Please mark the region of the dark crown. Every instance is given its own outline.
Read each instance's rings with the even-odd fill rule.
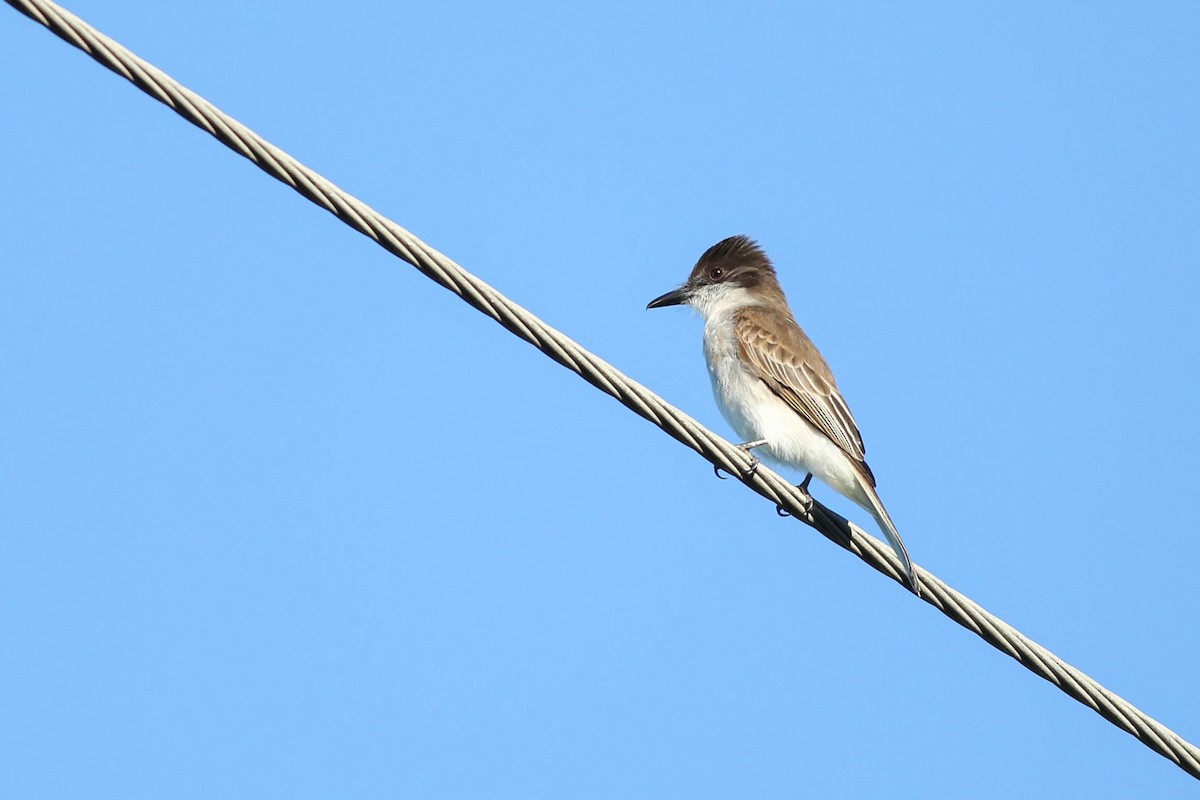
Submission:
[[[775,272],[771,262],[764,251],[755,241],[743,235],[726,238],[706,250],[693,269],[688,281],[689,285],[696,286],[717,283],[728,283],[746,288],[752,288],[765,284],[776,284]]]
[[[744,235],[737,235],[725,239],[707,249],[697,263],[705,267],[722,266],[727,267],[751,265],[765,266],[770,267],[771,263],[765,252],[755,241]]]

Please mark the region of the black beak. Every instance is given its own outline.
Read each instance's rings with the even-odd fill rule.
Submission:
[[[648,303],[647,309],[657,308],[678,305],[686,303],[689,293],[682,287],[666,293],[656,298]]]

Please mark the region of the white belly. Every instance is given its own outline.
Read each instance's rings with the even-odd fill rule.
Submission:
[[[743,441],[766,439],[768,444],[753,451],[764,460],[788,466],[804,473],[810,473],[844,495],[852,497],[860,493],[857,471],[842,450],[771,391],[769,387],[751,371],[743,366],[738,353],[731,320],[713,319],[705,327],[704,349],[715,400],[722,414]]]

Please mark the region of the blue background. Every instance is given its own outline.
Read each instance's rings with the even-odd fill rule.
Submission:
[[[1194,779],[737,484],[716,482],[705,462],[56,38],[6,7],[0,17],[0,222],[4,256],[0,276],[0,786],[9,797],[1175,797],[1196,796]],[[916,561],[1190,739],[1200,738],[1196,513],[1200,260],[1200,8],[1193,3],[820,4],[106,2],[74,0],[72,10],[724,435],[699,355],[700,323],[683,310],[645,312],[645,302],[681,281],[703,248],[734,232],[756,236],[774,257],[797,315],[828,357],[861,424],[880,489]],[[818,488],[817,496],[862,523],[864,515]]]

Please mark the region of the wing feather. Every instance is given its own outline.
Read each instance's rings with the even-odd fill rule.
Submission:
[[[752,307],[739,311],[735,320],[735,332],[741,356],[775,394],[859,464],[871,485],[875,485],[874,477],[865,462],[865,450],[858,426],[836,383],[833,375],[823,357],[800,327],[790,320],[786,327],[773,320],[768,321],[763,309]]]

